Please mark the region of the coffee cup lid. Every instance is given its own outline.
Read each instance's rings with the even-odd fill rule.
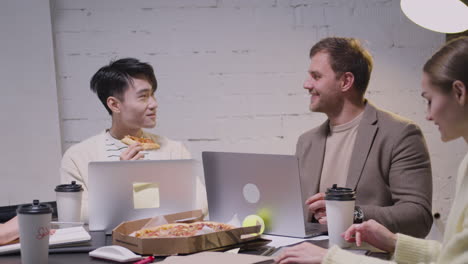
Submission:
[[[325,194],[325,200],[350,201],[355,199],[355,192],[353,189],[349,188],[341,187],[337,187],[337,184],[333,184],[332,188],[327,188],[327,190]]]
[[[54,212],[49,204],[42,203],[42,204],[38,201],[40,200],[33,200],[33,203],[31,204],[20,205],[17,210],[17,214],[48,214]]]
[[[63,184],[56,186],[55,191],[58,192],[79,192],[84,190],[80,184],[76,184],[76,181],[72,181],[71,184]]]

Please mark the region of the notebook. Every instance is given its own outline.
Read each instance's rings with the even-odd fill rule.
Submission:
[[[49,248],[60,247],[64,247],[78,245],[84,242],[90,242],[91,238],[90,234],[81,226],[76,226],[78,227],[73,227],[58,229],[50,236],[49,241]],[[0,255],[4,254],[8,254],[20,251],[20,243],[14,243],[16,244],[11,244],[0,246]]]
[[[209,218],[214,221],[229,222],[236,218],[240,223],[247,215],[256,214],[263,218],[266,226],[264,233],[268,234],[303,238],[327,234],[326,225],[307,222],[307,208],[304,203],[301,186],[298,161],[297,157],[290,155],[256,154],[244,153],[209,152],[203,152],[202,155],[208,202]]]
[[[89,252],[98,248],[101,247],[112,244],[111,240],[111,236],[106,236],[105,231],[92,231],[88,233],[91,236],[91,240],[87,241],[78,242],[65,244],[61,244],[49,247],[49,253],[76,253]]]
[[[124,221],[128,221],[181,212],[195,209],[195,160],[142,160],[140,161],[120,161],[90,162],[88,171],[89,177],[88,181],[89,197],[89,231],[104,231],[109,235],[115,227]]]

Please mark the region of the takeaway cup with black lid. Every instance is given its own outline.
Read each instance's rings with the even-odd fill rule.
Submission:
[[[329,246],[336,245],[342,248],[345,248],[351,246],[341,236],[353,223],[354,216],[355,198],[355,191],[349,188],[338,187],[335,183],[332,188],[328,188],[325,194],[326,211],[327,217],[327,223],[329,239]]]
[[[19,227],[21,252],[21,262],[24,264],[36,263],[34,264],[48,263],[49,234],[50,230],[50,225],[52,214],[52,208],[47,204],[41,204],[38,200],[34,200],[32,204],[27,204],[19,206],[17,210]]]
[[[58,218],[59,222],[80,222],[81,216],[81,212],[82,194],[83,190],[82,186],[74,181],[72,181],[71,184],[62,184],[55,187],[56,194],[58,214]]]

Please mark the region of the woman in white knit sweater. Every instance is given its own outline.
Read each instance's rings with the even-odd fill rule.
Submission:
[[[303,243],[287,250],[275,260],[280,264],[293,263],[442,263],[468,263],[468,153],[460,165],[458,172],[456,193],[448,219],[442,244],[435,241],[420,239],[400,234],[395,234],[373,220],[351,226],[343,235],[348,242],[355,242],[358,246],[364,241],[380,249],[393,253],[393,257],[391,262],[365,256],[352,254],[335,246],[328,250],[313,245],[309,243]],[[434,122],[438,126],[442,141],[446,142],[462,137],[468,144],[468,37],[463,37],[448,42],[430,58],[423,68],[422,89],[422,95],[427,101],[427,120]]]

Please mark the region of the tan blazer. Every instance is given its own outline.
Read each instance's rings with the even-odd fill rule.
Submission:
[[[365,220],[374,219],[384,225],[392,231],[419,237],[425,237],[430,230],[432,223],[431,205],[432,201],[432,181],[430,161],[424,138],[418,126],[410,121],[394,114],[378,109],[368,101],[359,127],[351,159],[346,186],[356,190],[356,205],[360,206],[364,213]],[[304,133],[299,138],[296,149],[296,154],[299,158],[304,200],[319,191],[320,179],[324,157],[327,136],[329,132],[329,125],[327,120],[322,125]],[[336,160],[338,167],[341,161]]]

